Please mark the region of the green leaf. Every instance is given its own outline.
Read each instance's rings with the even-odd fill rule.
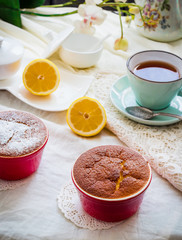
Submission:
[[[171,5],[170,7],[169,0],[164,0],[164,1],[161,7],[161,11],[165,10],[166,9],[168,11],[170,11]]]
[[[20,4],[20,8],[35,8],[40,6],[44,4],[45,0],[19,0]]]
[[[0,18],[5,21],[10,23],[19,27],[22,27],[21,21],[20,12],[19,0],[0,0]]]

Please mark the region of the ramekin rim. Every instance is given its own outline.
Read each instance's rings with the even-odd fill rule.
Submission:
[[[12,109],[14,110],[1,110],[1,112],[13,111],[24,112],[29,114],[32,115],[40,120],[43,124],[45,126],[46,132],[45,140],[44,141],[38,148],[31,152],[23,155],[17,156],[4,156],[0,155],[0,159],[15,159],[13,158],[19,159],[29,157],[31,155],[32,155],[40,150],[45,147],[46,144],[49,138],[49,132],[47,127],[44,123],[43,120],[38,117],[34,114],[30,113],[26,111],[16,110]]]
[[[28,157],[34,154],[39,151],[43,148],[44,148],[48,140],[49,136],[50,135],[47,135],[45,140],[43,144],[41,145],[40,146],[40,147],[29,153],[23,155],[17,156],[0,156],[0,159],[7,159],[5,160],[12,159],[17,159],[15,160]]]
[[[143,188],[142,188],[136,193],[123,198],[118,198],[114,199],[104,198],[98,197],[88,193],[79,186],[76,181],[74,177],[73,170],[73,169],[72,167],[71,173],[71,177],[74,184],[80,192],[84,193],[85,195],[94,199],[95,200],[99,200],[107,202],[119,202],[129,200],[139,196],[141,194],[148,188],[151,182],[152,178],[152,170],[150,165],[147,160],[147,162],[149,169],[150,173],[149,178],[147,182],[144,186]]]

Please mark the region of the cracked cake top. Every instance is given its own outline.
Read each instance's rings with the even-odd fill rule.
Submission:
[[[38,118],[32,114],[26,112],[18,111],[0,111],[0,156],[6,157],[12,157],[21,156],[32,153],[40,148],[45,142],[48,134],[47,129],[44,123]]]
[[[148,164],[146,160],[138,153],[126,147],[121,146],[117,145],[106,145],[93,148],[82,154],[76,161],[73,168],[73,175],[75,180],[79,187],[88,193],[97,197],[113,199],[127,197],[136,193],[142,189],[147,183],[150,177],[150,169]]]

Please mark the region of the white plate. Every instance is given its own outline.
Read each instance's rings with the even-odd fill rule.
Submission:
[[[130,119],[143,124],[147,125],[151,125],[160,126],[173,124],[179,122],[180,120],[176,118],[164,116],[157,116],[152,119],[148,120],[146,120],[130,115],[125,109],[130,106],[139,106],[136,101],[135,98],[134,94],[129,84],[129,82],[127,76],[123,76],[123,77],[117,80],[111,88],[110,97],[113,104],[122,114],[126,116]],[[182,97],[176,96],[173,100],[170,106],[162,110],[159,111],[161,112],[166,112],[181,115],[182,113]]]
[[[59,86],[57,90],[48,96],[37,96],[32,94],[27,90],[25,88],[22,81],[22,74],[25,66],[30,60],[26,59],[17,73],[17,74],[10,79],[2,80],[0,82],[0,90],[6,90],[22,101],[31,106],[41,110],[50,111],[62,111],[67,109],[73,101],[80,97],[84,96],[88,89],[94,77],[90,76],[74,74],[70,72],[65,70],[57,65],[60,71],[61,81]]]

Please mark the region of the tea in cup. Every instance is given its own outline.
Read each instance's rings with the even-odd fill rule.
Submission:
[[[171,102],[177,94],[182,96],[182,91],[180,90],[182,86],[182,60],[180,57],[169,52],[157,50],[149,50],[145,51],[139,52],[130,57],[127,61],[127,71],[130,84],[135,96],[137,103],[141,106],[155,110],[163,109],[169,106]]]

